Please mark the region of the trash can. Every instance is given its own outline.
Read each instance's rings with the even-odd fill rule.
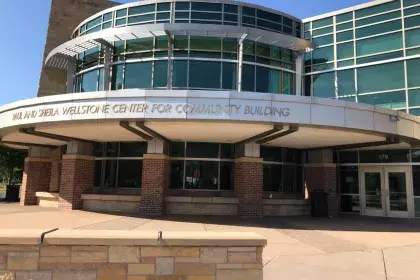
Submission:
[[[328,207],[327,196],[329,195],[322,190],[315,190],[310,193],[311,201],[311,213],[312,217],[328,217]]]
[[[7,185],[6,194],[6,201],[11,202],[19,202],[19,195],[20,185]]]

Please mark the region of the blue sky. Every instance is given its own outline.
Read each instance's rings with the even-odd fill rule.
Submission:
[[[50,0],[24,0],[20,1],[6,0],[1,0],[3,14],[0,18],[0,26],[3,26],[2,33],[2,39],[0,45],[0,52],[2,55],[2,66],[0,69],[0,105],[23,99],[36,97],[48,22],[50,5]],[[305,18],[367,2],[369,0],[253,0],[247,0],[246,2],[262,5],[285,12],[300,18]],[[121,3],[134,2],[130,0],[120,0]]]

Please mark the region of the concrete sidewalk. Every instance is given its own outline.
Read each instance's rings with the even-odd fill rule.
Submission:
[[[416,269],[420,264],[420,220],[375,219],[355,216],[343,217],[334,220],[303,217],[268,218],[260,219],[240,219],[236,217],[215,217],[171,216],[154,219],[77,211],[66,211],[50,208],[34,207],[23,207],[13,204],[0,204],[1,229],[11,228],[28,229],[53,227],[83,230],[133,230],[192,231],[250,231],[259,233],[268,239],[268,245],[264,250],[264,280],[289,279],[338,279],[342,280],[365,279],[373,280],[380,279],[401,279],[414,280],[420,277]]]

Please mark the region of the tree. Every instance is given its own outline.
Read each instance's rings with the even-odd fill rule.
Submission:
[[[24,164],[24,160],[26,156],[26,152],[18,151],[20,150],[15,150],[5,147],[0,147],[0,176],[3,181],[6,181],[9,185],[13,184],[15,178],[20,177],[19,179],[21,179],[23,171]]]

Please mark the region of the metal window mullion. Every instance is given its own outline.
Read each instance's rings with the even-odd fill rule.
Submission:
[[[242,90],[242,81],[243,63],[243,50],[244,46],[243,42],[239,41],[239,56],[238,71],[237,84],[238,92],[241,92]]]
[[[186,148],[187,142],[184,142],[184,157],[183,162],[184,166],[183,171],[183,190],[185,190],[186,174]]]
[[[401,1],[401,11],[402,31],[403,47],[404,65],[405,85],[406,105],[406,113],[409,113],[409,107],[408,80],[407,61],[405,58],[406,58],[406,46],[405,31],[404,8],[403,1]]]

